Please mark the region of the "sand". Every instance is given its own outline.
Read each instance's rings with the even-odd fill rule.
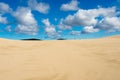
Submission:
[[[120,80],[120,36],[117,36],[113,37],[109,37],[100,39],[80,40],[73,40],[55,41],[20,41],[10,40],[0,39],[0,80]]]

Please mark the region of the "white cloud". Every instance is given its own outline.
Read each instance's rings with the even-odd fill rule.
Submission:
[[[62,20],[61,18],[60,23],[58,26],[59,29],[64,30],[71,30],[73,28],[71,26],[63,24],[63,18]]]
[[[33,35],[37,34],[38,31],[37,22],[34,17],[33,14],[32,14],[30,9],[28,8],[23,7],[19,7],[16,12],[13,13],[13,15],[16,19],[18,21],[18,25],[15,30],[17,33],[26,34]]]
[[[7,26],[6,29],[6,31],[11,32],[12,30],[11,31],[11,26]]]
[[[84,34],[89,33],[94,33],[99,31],[99,29],[95,28],[92,26],[85,26],[83,29],[82,33]]]
[[[50,24],[49,19],[43,19],[42,22],[44,25],[48,27],[49,25],[50,27]]]
[[[6,17],[2,17],[0,14],[0,23],[6,24],[7,22],[7,18]]]
[[[48,12],[50,8],[50,6],[48,4],[41,2],[38,3],[36,0],[29,0],[28,5],[30,8],[44,14],[48,13]]]
[[[16,28],[15,31],[16,33],[25,34],[32,35],[36,35],[38,31],[38,28],[35,26],[29,25],[31,26],[27,26],[19,24]]]
[[[69,3],[63,4],[60,9],[64,11],[74,11],[79,9],[78,4],[80,3],[76,0],[73,0]]]
[[[100,30],[104,30],[108,32],[120,31],[120,17],[117,16],[120,14],[120,12],[118,11],[116,11],[116,7],[102,8],[100,7],[96,9],[87,9],[89,10],[80,9],[74,14],[73,15],[69,15],[64,19],[61,20],[59,26],[62,22],[62,25],[67,25],[65,26],[60,27],[60,29],[71,29],[68,27],[72,27],[71,28],[75,26],[80,26],[80,27],[82,26],[83,28],[82,33],[91,33],[98,32]]]
[[[49,19],[46,19],[42,20],[42,21],[45,26],[45,32],[47,35],[47,37],[52,38],[59,38],[60,36],[58,32],[56,30],[55,26],[50,24]]]
[[[45,27],[45,32],[49,38],[59,38],[60,36],[60,35],[56,30],[54,26],[48,26],[50,27]]]
[[[73,26],[91,26],[92,25],[93,26],[94,24],[95,26],[98,21],[96,18],[96,17],[103,16],[103,17],[110,16],[110,17],[116,15],[115,11],[115,7],[111,7],[113,8],[104,8],[94,9],[84,10],[82,9],[78,10],[78,12],[73,15],[68,15],[63,21],[66,25]]]
[[[45,30],[48,34],[49,33],[56,32],[55,28],[53,27],[46,27]]]
[[[45,29],[45,33],[49,36],[48,37],[52,38],[52,37],[56,36],[56,29],[53,27],[46,27]]]
[[[0,13],[4,14],[2,13],[8,13],[12,11],[12,10],[9,6],[8,4],[1,2],[0,3]]]
[[[1,2],[0,3],[0,23],[5,24],[7,24],[8,20],[7,22],[7,17],[3,17],[4,14],[7,13],[11,13],[12,11],[12,10],[9,6],[8,4]]]
[[[73,28],[71,26],[63,24],[60,24],[58,25],[59,29],[64,30],[71,30]]]
[[[108,32],[120,31],[120,17],[107,17],[103,19],[97,24],[97,27]]]
[[[20,24],[27,25],[36,25],[37,23],[35,19],[34,18],[33,14],[32,14],[30,9],[28,8],[23,7],[19,7],[16,12],[13,13],[14,16]]]
[[[73,31],[73,30],[69,33],[72,35],[80,35],[81,33],[81,31]]]

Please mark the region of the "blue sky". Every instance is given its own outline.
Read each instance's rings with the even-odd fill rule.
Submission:
[[[73,39],[96,38],[108,36],[113,35],[120,34],[120,0],[0,0],[0,37],[3,38],[16,39],[31,38],[50,39],[65,38],[69,39]]]

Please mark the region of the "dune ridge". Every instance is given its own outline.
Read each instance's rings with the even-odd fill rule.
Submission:
[[[0,39],[0,80],[120,80],[120,36],[111,36],[113,37],[108,37],[99,39],[75,40],[68,40],[56,41],[58,40],[50,41],[19,41],[14,40]]]

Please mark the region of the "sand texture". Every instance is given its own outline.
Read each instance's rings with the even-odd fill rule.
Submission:
[[[0,80],[120,80],[120,36],[112,36],[114,37],[109,37],[100,39],[82,40],[72,40],[54,41],[18,41],[12,40],[0,39]]]

